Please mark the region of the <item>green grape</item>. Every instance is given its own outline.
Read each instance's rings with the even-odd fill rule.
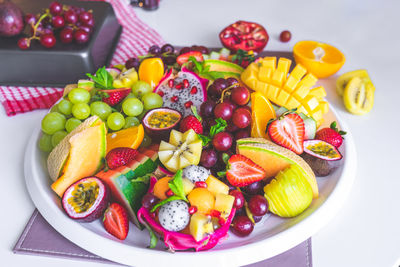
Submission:
[[[66,115],[70,115],[72,111],[72,106],[73,104],[69,101],[64,99],[62,100],[57,104],[58,110],[62,113]]]
[[[51,109],[50,108],[50,112],[56,112],[61,113],[59,109],[58,110],[58,105],[53,105]]]
[[[133,93],[129,93],[125,98],[125,100],[131,98],[136,98],[136,97]]]
[[[42,135],[40,139],[39,140],[39,149],[45,152],[51,152],[51,151],[53,148],[51,140],[52,140],[52,136],[44,133],[42,133]]]
[[[131,98],[124,100],[122,104],[122,109],[124,113],[128,116],[136,116],[140,115],[143,111],[143,104],[139,99],[135,98]]]
[[[74,88],[76,89],[72,89],[68,94],[68,97],[70,101],[74,104],[81,103],[88,103],[90,100],[90,96],[91,98],[89,91],[86,90],[81,88]]]
[[[76,103],[78,104],[74,104],[72,108],[72,113],[74,117],[80,120],[83,120],[90,116],[90,108],[88,104],[84,103]]]
[[[101,101],[97,101],[90,104],[91,115],[96,115],[102,119],[104,121],[105,121],[112,111],[111,107],[106,103]]]
[[[75,128],[81,124],[81,121],[78,119],[74,118],[70,118],[66,121],[65,125],[65,129],[66,129],[68,133],[72,132]]]
[[[49,112],[43,119],[41,123],[42,131],[47,134],[51,135],[58,131],[63,130],[65,125],[66,119],[61,113],[55,112]]]
[[[56,134],[55,132],[51,138],[51,142],[53,147],[57,146],[58,143],[62,141],[61,140],[68,134],[66,131],[57,131]]]
[[[125,125],[125,121],[124,117],[121,113],[117,112],[113,112],[115,113],[110,114],[107,119],[107,125],[111,130],[116,131],[120,130]]]
[[[148,110],[144,109],[142,113],[140,115],[136,116],[139,120],[142,120],[145,115],[146,114]]]
[[[162,98],[159,94],[155,93],[146,93],[142,98],[142,99],[144,106],[145,109],[148,110],[162,107],[163,103],[163,99]]]
[[[132,86],[132,92],[136,97],[140,98],[144,95],[148,93],[152,92],[152,90],[151,86],[147,82],[138,80],[140,81],[136,81]]]
[[[140,124],[140,120],[138,118],[134,117],[126,117],[125,119],[125,123],[124,128],[130,128],[128,127],[138,126]]]
[[[152,141],[150,137],[146,134],[145,133],[141,144],[140,147],[146,147],[150,145],[151,145]]]

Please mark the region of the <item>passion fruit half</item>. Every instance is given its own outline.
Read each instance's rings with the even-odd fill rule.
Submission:
[[[108,187],[99,179],[95,177],[86,177],[76,182],[69,187],[65,192],[62,199],[62,205],[65,211],[69,217],[75,220],[82,222],[91,222],[101,217],[108,205],[110,195]]]
[[[143,118],[142,123],[144,127],[146,133],[154,140],[168,139],[169,136],[172,129],[177,129],[177,128],[182,117],[181,113],[173,109],[169,108],[163,108],[159,108],[153,109],[147,112]]]
[[[304,143],[304,153],[300,156],[308,163],[315,174],[317,176],[323,177],[328,175],[339,166],[340,166],[342,157],[343,157],[336,147],[324,141],[320,140],[305,140]]]

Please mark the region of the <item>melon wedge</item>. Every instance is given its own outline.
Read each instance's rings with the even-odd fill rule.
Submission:
[[[53,181],[56,181],[59,177],[66,162],[68,158],[70,152],[71,146],[70,141],[71,137],[80,132],[90,127],[103,124],[100,118],[96,116],[92,116],[88,118],[72,131],[52,150],[48,157],[47,162],[48,171],[50,176]]]
[[[68,140],[70,146],[69,155],[64,165],[62,174],[51,186],[54,191],[61,197],[69,186],[78,180],[87,176],[93,175],[101,168],[106,149],[106,127],[103,122],[99,125],[93,126],[79,132],[70,137]]]
[[[280,171],[285,169],[295,163],[303,171],[308,182],[309,182],[313,192],[313,198],[317,198],[319,194],[318,187],[315,176],[310,166],[298,155],[291,151],[263,138],[245,138],[237,140],[237,152],[247,157],[263,168],[266,172],[268,177],[275,177]]]

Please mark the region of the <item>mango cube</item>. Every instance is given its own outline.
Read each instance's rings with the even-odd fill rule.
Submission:
[[[192,215],[190,222],[189,229],[190,233],[196,241],[200,241],[201,240],[208,234],[214,233],[213,232],[213,224],[212,224],[210,216],[208,216],[198,212],[197,212]]]
[[[226,220],[231,212],[235,198],[236,197],[234,197],[230,195],[218,193],[216,196],[216,200],[214,205],[214,209],[220,212],[222,217]]]
[[[280,58],[278,62],[277,70],[283,73],[284,77],[284,80],[286,80],[287,75],[290,68],[291,64],[292,61],[286,58]]]
[[[207,179],[206,181],[207,185],[207,189],[215,196],[218,194],[223,194],[228,195],[229,191],[229,186],[224,183],[212,175],[210,175]]]
[[[276,57],[265,57],[265,58],[261,60],[261,62],[262,66],[271,68],[274,72],[275,71],[276,65]]]
[[[315,88],[314,88],[310,90],[309,95],[315,96],[316,97],[321,100],[322,99],[327,95],[325,90],[324,87],[320,86]]]
[[[269,67],[261,66],[259,69],[258,76],[259,80],[263,82],[269,82],[272,74],[273,73],[273,69]]]

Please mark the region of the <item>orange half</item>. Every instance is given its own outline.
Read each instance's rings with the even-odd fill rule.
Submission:
[[[116,132],[110,133],[108,133],[106,138],[107,140],[107,153],[114,148],[121,147],[129,147],[135,149],[137,149],[140,145],[143,139],[144,135],[144,129],[141,123],[140,125],[121,130]]]
[[[164,75],[164,64],[161,58],[147,58],[142,61],[139,67],[138,73],[139,77],[139,80],[145,81],[150,84],[153,89],[156,87]]]
[[[270,101],[260,92],[255,92],[251,94],[252,123],[251,121],[251,137],[258,138],[264,138],[269,139],[268,135],[266,132],[267,125],[270,119],[275,119],[276,117],[275,111]]]
[[[314,41],[301,41],[296,43],[293,49],[293,52],[296,63],[303,65],[306,69],[314,75],[319,78],[325,78],[334,74],[342,67],[345,62],[345,57],[342,52],[333,46],[328,44]]]

